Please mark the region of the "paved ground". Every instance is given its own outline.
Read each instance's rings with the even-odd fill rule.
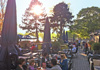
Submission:
[[[73,58],[73,61],[72,70],[90,70],[89,64],[87,60],[87,57],[81,49],[80,48],[76,56],[76,57]]]

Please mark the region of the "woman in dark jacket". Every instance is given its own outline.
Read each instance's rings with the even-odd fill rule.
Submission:
[[[18,60],[18,65],[16,69],[17,70],[26,70],[27,68],[28,67],[24,66],[25,62],[25,59],[21,58]]]
[[[68,62],[67,58],[65,54],[62,54],[61,57],[60,63],[62,70],[68,70]]]

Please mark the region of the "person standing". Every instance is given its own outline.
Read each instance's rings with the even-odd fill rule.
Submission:
[[[33,53],[35,49],[35,46],[34,43],[30,49],[32,53]]]
[[[85,54],[87,54],[88,50],[88,45],[86,41],[85,46]]]
[[[16,69],[14,70],[26,70],[27,67],[24,66],[25,62],[25,59],[21,58],[18,60],[18,65]]]
[[[51,59],[51,66],[52,66],[51,70],[62,70],[60,66],[56,64],[58,63],[57,62],[56,59]]]
[[[49,57],[48,53],[44,53],[42,59],[41,66],[43,67],[47,66],[45,67],[50,67],[49,62],[49,60],[48,55]]]
[[[67,58],[65,54],[61,54],[61,58],[60,63],[62,70],[68,70],[68,62]]]
[[[79,38],[78,42],[78,46],[80,46],[81,40]]]

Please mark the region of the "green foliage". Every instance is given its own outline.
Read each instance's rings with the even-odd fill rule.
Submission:
[[[68,38],[73,38],[74,33],[70,31],[67,31],[68,35]]]
[[[41,50],[42,48],[42,44],[38,44],[38,50]]]
[[[39,37],[41,37],[43,40],[44,34],[45,33],[40,33],[39,31],[39,35],[38,33]]]
[[[94,43],[93,46],[93,50],[96,51],[100,50],[100,43]]]
[[[58,48],[56,47],[60,47],[60,43],[57,41],[56,41],[52,43],[52,46]]]
[[[64,43],[65,42],[61,39],[59,39],[58,41],[62,46]]]
[[[90,46],[91,45],[95,43],[94,41],[89,41]]]
[[[64,49],[68,49],[68,45],[64,44],[65,45],[61,45],[61,49],[63,50]]]
[[[63,43],[65,42],[61,39],[60,39],[57,41],[52,42],[52,48],[54,53],[59,53],[57,52],[63,49],[68,49],[68,45]]]
[[[93,50],[93,46],[95,42],[93,41],[89,41],[89,42],[91,49],[92,50]]]
[[[27,32],[34,35],[35,34],[37,38],[38,41],[38,32],[43,32],[44,28],[45,18],[46,15],[45,10],[43,7],[42,3],[37,0],[32,0],[29,6],[25,11],[25,13],[22,18],[22,21],[23,25],[18,26],[24,30],[26,30],[26,32]],[[34,11],[34,8],[36,5],[40,5],[42,10],[42,13],[40,15],[36,15]]]
[[[21,47],[25,48],[27,45],[27,49],[29,47],[31,47],[31,45],[30,41],[21,41],[20,44]]]
[[[52,47],[53,53],[58,53],[58,52],[61,48],[60,47],[60,43],[57,41],[53,42],[52,43]]]
[[[75,24],[71,26],[70,30],[71,28],[71,32],[72,30],[74,32],[78,35],[83,38],[89,38],[89,34],[92,32],[96,32],[95,31],[100,29],[100,8],[96,7],[89,7],[91,8],[87,8],[83,9],[78,13],[77,18],[74,22]]]
[[[52,21],[51,27],[53,28],[53,32],[56,32],[60,34],[60,40],[62,36],[62,32],[64,28],[64,27],[68,27],[66,26],[71,25],[73,16],[72,15],[72,14],[69,10],[69,9],[68,5],[63,2],[60,3],[55,6],[54,7],[53,11],[54,13],[52,17],[51,18],[51,23]]]

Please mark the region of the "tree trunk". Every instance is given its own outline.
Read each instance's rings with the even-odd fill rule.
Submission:
[[[36,30],[36,34],[37,42],[39,42],[38,37],[38,25],[37,20],[38,16],[35,17],[35,18]]]
[[[36,23],[36,34],[37,42],[39,42],[38,36],[38,32],[37,25]]]

